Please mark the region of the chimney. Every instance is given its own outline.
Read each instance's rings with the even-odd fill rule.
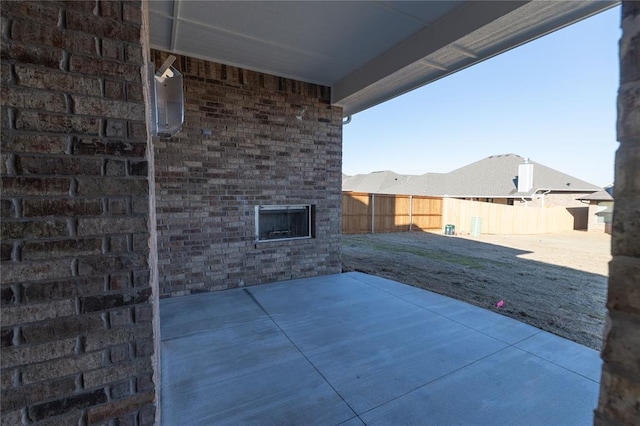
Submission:
[[[529,158],[524,158],[524,164],[520,164],[518,168],[518,175],[517,186],[518,192],[527,192],[531,190],[533,186],[533,164],[529,163]]]

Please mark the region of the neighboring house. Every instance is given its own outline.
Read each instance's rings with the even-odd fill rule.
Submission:
[[[447,173],[428,173],[421,175],[401,175],[390,171],[376,172],[364,175],[343,176],[343,191],[439,196],[512,205],[580,207],[584,207],[579,198],[603,189],[602,188],[543,165],[514,154],[492,156]]]
[[[401,175],[390,171],[374,172],[369,174],[343,177],[343,191],[436,196],[502,204],[541,207],[561,206],[566,208],[574,216],[574,229],[587,229],[589,208],[579,199],[602,189],[602,188],[515,154],[504,154],[491,156],[447,173],[428,173],[421,175]]]
[[[579,200],[588,204],[588,221],[587,230],[595,232],[605,232],[611,235],[612,227],[612,220],[614,204],[613,191],[613,186],[609,186],[603,190],[595,192],[586,196],[580,198]]]
[[[343,175],[342,190],[344,191],[385,194],[420,195],[424,195],[425,187],[425,175],[402,175],[389,171],[377,171],[367,174],[361,174],[353,176]]]

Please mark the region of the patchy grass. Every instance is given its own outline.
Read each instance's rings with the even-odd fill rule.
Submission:
[[[366,238],[352,238],[344,244],[350,247],[366,246],[371,249],[391,253],[400,253],[409,254],[427,259],[446,262],[470,268],[481,269],[485,267],[478,259],[453,253],[445,250],[438,250],[426,249],[409,245],[384,243]]]
[[[607,264],[610,259],[610,238],[578,232],[565,234],[518,236],[484,236],[473,238],[450,237],[437,234],[411,233],[356,235],[343,236],[343,251],[342,262],[344,271],[358,271],[388,278],[432,291],[508,316],[596,349],[600,349],[606,312]],[[504,299],[504,306],[497,308],[495,303]]]

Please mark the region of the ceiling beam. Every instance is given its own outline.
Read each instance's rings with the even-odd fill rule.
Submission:
[[[366,64],[333,84],[332,93],[332,102],[336,103],[403,68],[452,43],[491,22],[525,5],[529,1],[499,1],[483,2],[470,1],[465,3],[434,23],[424,28],[397,46],[370,61]]]
[[[572,2],[562,3],[571,5],[560,12],[552,7],[545,12],[548,16],[539,23],[527,26],[519,33],[494,44],[489,48],[484,50],[479,57],[474,58],[470,55],[464,55],[453,64],[446,66],[427,58],[415,62],[415,65],[432,68],[429,73],[421,76],[416,76],[412,67],[408,66],[400,72],[388,76],[355,92],[335,104],[343,107],[344,116],[352,115],[419,87],[432,82],[540,37],[606,10],[619,4],[620,0],[601,0],[597,1]],[[551,3],[541,1],[533,1],[525,5],[525,9],[518,11],[528,15],[537,15]],[[494,26],[500,24],[488,24]]]
[[[421,59],[420,62],[421,63],[426,66],[432,68],[442,71],[448,71],[447,67],[443,65],[427,59]]]
[[[480,56],[476,53],[470,50],[458,45],[454,44],[453,43],[450,47],[465,56],[475,59],[479,57]]]

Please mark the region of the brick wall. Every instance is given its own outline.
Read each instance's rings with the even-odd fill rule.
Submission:
[[[160,283],[162,295],[179,295],[308,276],[340,272],[342,109],[330,106],[330,89],[315,85],[186,57],[179,57],[174,65],[184,76],[186,110],[184,128],[175,137],[155,142],[156,189]],[[316,239],[255,244],[254,207],[260,204],[316,204]],[[152,58],[158,67],[168,54],[152,51]],[[201,135],[202,128],[212,130],[212,136]],[[301,120],[295,117],[302,112]]]
[[[615,198],[615,207],[613,219],[612,250],[613,259],[610,264],[608,298],[607,302],[608,316],[602,353],[604,363],[601,381],[601,392],[594,423],[599,425],[640,424],[640,187],[640,2],[622,1],[622,24],[623,32],[620,44],[620,85],[618,95],[618,138],[620,145],[616,155]]]
[[[614,205],[614,201],[599,201],[601,202],[591,201],[589,205],[588,220],[588,231],[593,232],[606,233],[611,234],[611,230],[612,226],[611,222],[612,216],[612,212]]]
[[[596,202],[592,202],[589,204],[588,219],[588,226],[587,230],[590,232],[598,232],[605,233],[605,225],[604,221],[599,223],[599,218],[597,214],[599,207]]]
[[[2,2],[1,125],[2,224],[1,329],[2,424],[116,424],[145,425],[154,423],[155,386],[152,379],[154,347],[149,261],[147,135],[143,73],[143,5],[137,1],[10,2]]]

